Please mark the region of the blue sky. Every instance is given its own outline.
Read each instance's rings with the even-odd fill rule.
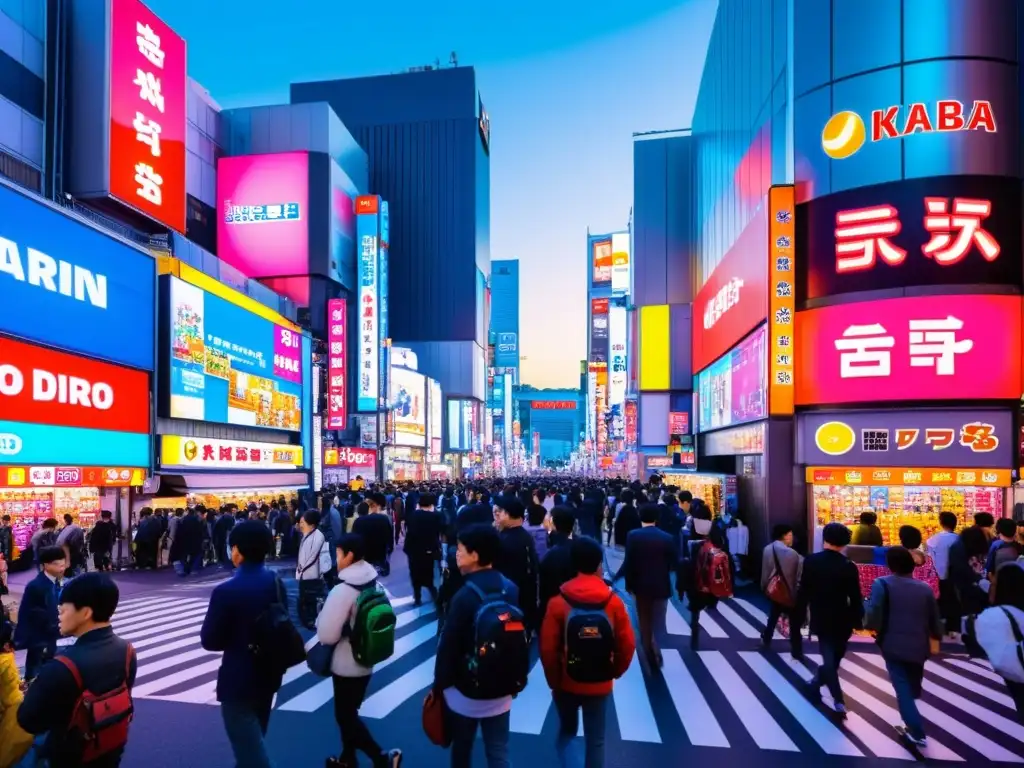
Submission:
[[[423,3],[395,0],[386,4],[387,21],[373,5],[312,0],[241,5],[200,0],[148,0],[148,5],[189,42],[189,72],[223,107],[287,102],[290,82],[386,73],[441,60],[456,50],[460,64],[476,66],[481,94],[491,118],[491,257],[521,259],[520,349],[524,357],[522,381],[539,386],[576,386],[586,343],[586,231],[603,232],[625,228],[632,203],[632,132],[689,127],[718,0],[637,0],[627,3],[525,0],[503,6],[456,0]]]

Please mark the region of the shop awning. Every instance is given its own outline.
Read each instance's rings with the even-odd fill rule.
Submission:
[[[291,472],[289,473],[275,473],[209,474],[161,475],[161,491],[169,487],[183,493],[211,493],[232,489],[253,490],[262,488],[286,490],[302,490],[310,487],[309,475],[304,472]]]

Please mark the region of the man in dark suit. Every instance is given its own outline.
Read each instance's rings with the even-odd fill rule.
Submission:
[[[25,680],[30,683],[36,676],[43,663],[54,656],[59,635],[58,622],[58,600],[66,565],[64,549],[55,545],[42,548],[39,553],[39,559],[42,569],[26,586],[18,612],[18,621],[14,635],[15,648],[26,649]]]
[[[459,532],[470,525],[479,524],[493,524],[494,516],[490,493],[486,489],[477,488],[472,491],[473,500],[468,502],[466,506],[458,511],[456,519],[456,528]]]
[[[672,537],[656,527],[660,514],[657,504],[644,504],[640,509],[641,528],[630,532],[627,537],[624,561],[615,576],[614,581],[625,575],[627,591],[634,596],[642,647],[650,665],[662,666],[662,656],[655,637],[665,632],[666,611],[672,590],[670,574],[675,570],[678,558],[677,546]]]
[[[434,584],[434,564],[439,557],[441,548],[440,540],[443,529],[443,520],[440,514],[435,510],[436,498],[433,493],[425,493],[418,496],[418,508],[406,512],[406,531],[404,549],[407,556],[415,606],[421,605],[421,588],[427,588],[433,600],[437,601],[437,590]]]
[[[797,597],[795,615],[802,616],[810,610],[810,631],[819,639],[819,647],[823,660],[811,685],[812,694],[817,696],[822,684],[827,686],[833,699],[835,712],[844,717],[847,711],[839,680],[838,671],[852,633],[863,626],[864,606],[860,590],[857,567],[842,552],[851,542],[851,531],[840,523],[830,523],[823,528],[823,551],[808,556],[804,561]],[[790,631],[799,631],[799,627],[792,627]]]
[[[236,570],[233,577],[217,586],[213,591],[201,631],[201,644],[205,650],[223,652],[217,680],[217,695],[228,738],[238,765],[270,765],[264,741],[267,730],[274,696],[281,686],[284,669],[253,653],[249,648],[259,637],[258,621],[273,603],[280,602],[287,606],[287,596],[274,573],[263,565],[273,546],[273,536],[263,522],[247,519],[236,524],[230,534],[231,556]]]
[[[567,507],[561,506],[553,508],[551,516],[554,529],[551,534],[549,547],[539,565],[539,616],[543,620],[548,602],[559,592],[563,584],[572,579],[578,574],[572,564],[570,544],[575,522],[575,516],[573,510]]]

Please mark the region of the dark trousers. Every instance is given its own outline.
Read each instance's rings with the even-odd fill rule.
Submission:
[[[93,560],[94,566],[97,571],[111,570],[111,553],[108,551],[103,551],[101,552],[93,552]]]
[[[608,696],[587,696],[555,691],[553,697],[559,720],[559,728],[556,740],[556,750],[560,763],[564,767],[570,764],[570,751],[578,733],[579,713],[582,709],[584,731],[585,753],[584,768],[604,768],[605,756],[606,715]]]
[[[924,724],[915,701],[921,697],[924,672],[924,664],[908,662],[886,657],[885,662],[896,696],[898,709],[909,734],[913,737],[919,739],[925,739]]]
[[[381,761],[382,749],[359,716],[359,710],[364,700],[371,676],[355,677],[342,677],[335,675],[332,678],[333,685],[335,718],[340,731],[342,746],[341,758],[344,763],[355,765],[358,751],[364,752],[375,764]]]
[[[321,578],[315,579],[299,579],[298,584],[298,591],[297,610],[300,623],[308,629],[314,629],[320,605],[319,601],[324,596],[324,583]]]
[[[157,554],[158,546],[157,542],[136,542],[136,563],[139,568],[155,568],[157,565]]]
[[[665,630],[667,600],[638,595],[635,595],[635,601],[638,627],[640,636],[640,644],[648,658],[648,662],[652,664],[660,664],[661,653],[656,639],[663,634]]]
[[[481,730],[487,768],[511,768],[509,752],[510,711],[490,718],[475,719],[449,712],[449,724],[451,729],[452,743],[450,751],[450,768],[472,768],[472,755],[478,728]]]
[[[235,760],[236,768],[273,768],[264,741],[268,727],[273,697],[269,696],[262,699],[251,701],[229,701],[221,702],[221,711],[222,717]]]
[[[782,615],[786,615],[789,620],[791,654],[796,657],[802,656],[802,637],[800,631],[800,623],[795,609],[772,602],[766,627],[762,637],[763,642],[767,644],[771,642],[779,619]]]
[[[847,651],[849,640],[849,636],[824,637],[819,635],[819,648],[822,658],[822,663],[813,684],[816,690],[823,684],[828,688],[834,702],[838,704],[845,704],[844,696],[840,686],[839,673],[840,665]]]
[[[1013,681],[1005,680],[1006,685],[1013,700],[1015,705],[1018,721],[1024,724],[1024,683],[1020,683]]]
[[[435,601],[437,597],[437,590],[434,584],[434,565],[435,559],[432,553],[428,554],[416,554],[409,556],[408,561],[414,601],[418,605],[421,601],[421,589],[426,588]]]
[[[939,580],[939,594],[938,603],[941,617],[945,624],[945,629],[947,633],[960,631],[960,610],[959,601],[955,587],[950,579]]]
[[[43,664],[54,657],[56,650],[56,642],[34,645],[27,648],[26,655],[24,679],[28,681],[34,680]]]

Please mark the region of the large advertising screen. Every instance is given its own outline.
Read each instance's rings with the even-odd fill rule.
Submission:
[[[453,451],[467,452],[473,450],[473,401],[458,399],[449,399],[447,404],[448,414],[448,450]]]
[[[426,380],[422,374],[407,369],[392,367],[390,371],[390,399],[395,435],[395,444],[416,447],[426,447],[427,406],[426,399]]]
[[[797,346],[801,351],[796,364],[796,404],[805,405],[899,401],[1020,399],[1021,393],[1021,298],[1017,296],[956,295],[911,297],[838,305],[799,312],[796,329]]]
[[[0,465],[61,465],[150,467],[150,390],[148,373],[97,361],[0,336]]]
[[[0,331],[22,338],[120,364],[151,371],[154,367],[156,261],[151,257],[20,193],[0,184],[0,305]]]
[[[347,321],[348,304],[346,299],[340,298],[328,300],[328,322],[327,326],[328,346],[328,421],[327,428],[331,430],[344,430],[347,426],[347,358],[348,354]]]
[[[610,302],[608,298],[593,298],[591,303],[590,362],[607,363],[609,350],[609,316]]]
[[[854,292],[941,285],[1020,285],[1022,280],[1021,179],[992,176],[949,176],[914,179],[859,188],[818,198],[799,207],[798,229],[805,247],[800,271],[805,278],[796,282],[803,290],[798,301]]]
[[[715,268],[695,298],[693,306],[692,347],[693,371],[700,371],[723,355],[767,317],[769,308],[768,293],[768,223],[766,213],[762,211],[754,217],[741,234],[737,242]]]
[[[428,421],[429,433],[429,439],[428,452],[434,462],[440,461],[442,453],[443,437],[443,423],[444,405],[441,385],[437,380],[428,379],[428,397],[429,417]]]
[[[612,279],[612,261],[613,245],[611,237],[591,240],[592,283],[596,286],[609,284]]]
[[[380,397],[381,367],[383,360],[380,344],[381,323],[380,312],[380,258],[379,239],[380,233],[379,198],[372,196],[360,196],[355,202],[358,256],[357,365],[357,404],[359,412],[377,411]]]
[[[897,411],[875,411],[813,412],[800,415],[797,446],[797,463],[812,466],[917,467],[1006,468],[1014,466],[1017,447],[1010,411],[971,410],[901,410]]]
[[[187,469],[219,469],[254,471],[300,469],[304,467],[303,447],[296,445],[190,437],[175,435],[161,435],[160,467]]]
[[[186,221],[186,126],[187,58],[185,41],[138,0],[111,0],[109,67],[110,100],[109,155],[109,191],[112,196],[174,230],[184,233]]]
[[[698,431],[703,432],[762,419],[767,416],[767,328],[762,326],[728,353],[697,375]]]
[[[626,348],[628,327],[627,322],[627,310],[622,306],[613,306],[609,308],[608,319],[609,373],[608,396],[608,403],[610,407],[621,406],[625,401],[627,386],[627,361]]]
[[[284,153],[219,158],[217,165],[217,198],[218,208],[217,233],[219,258],[251,278],[269,278],[309,274],[309,155],[305,152]]]
[[[623,296],[629,294],[631,281],[630,233],[626,232],[613,234],[611,240],[612,245],[610,282],[613,296]]]
[[[293,431],[302,429],[302,372],[301,335],[253,314],[230,302],[174,277],[169,277],[170,331],[170,417]]]

